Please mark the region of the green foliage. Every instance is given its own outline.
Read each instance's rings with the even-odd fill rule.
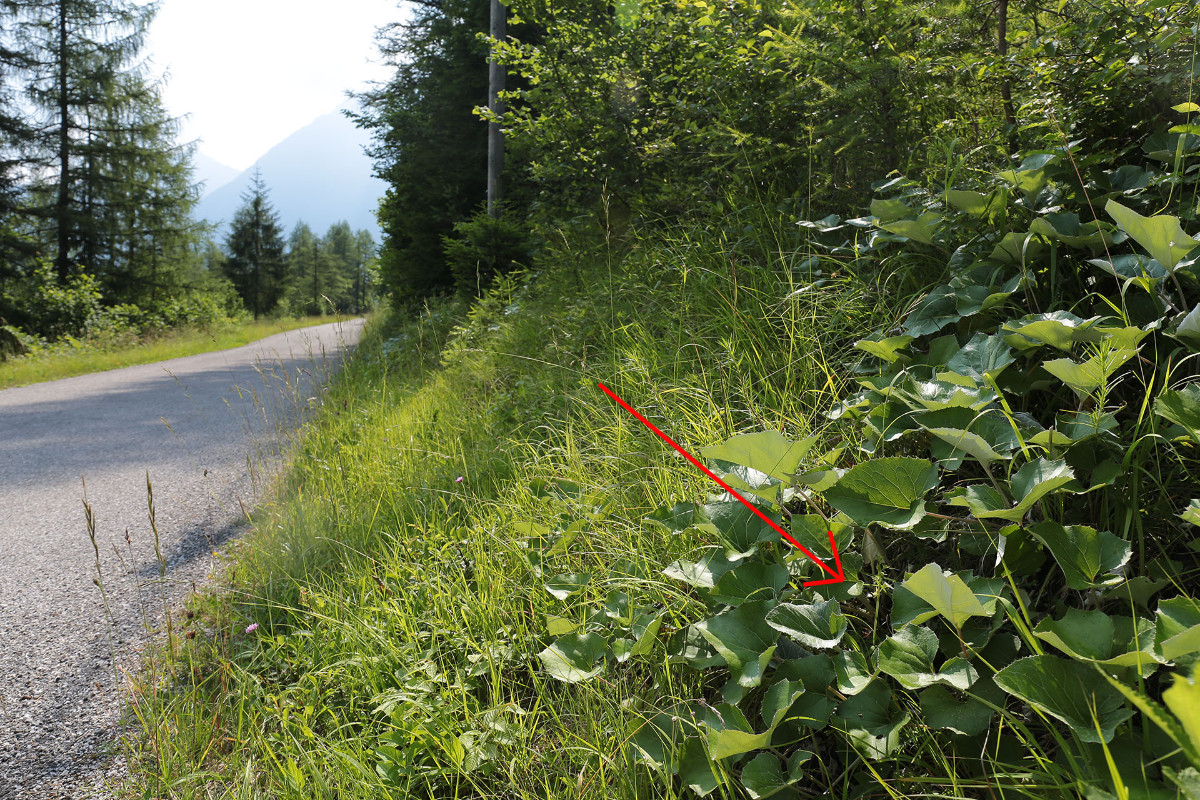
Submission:
[[[397,69],[394,77],[384,86],[359,96],[364,108],[358,123],[373,132],[375,143],[370,153],[376,161],[376,174],[390,185],[377,213],[385,239],[380,256],[381,288],[395,300],[414,299],[453,288],[454,276],[443,255],[443,240],[454,233],[454,224],[469,219],[484,197],[486,177],[486,129],[473,110],[487,99],[487,49],[476,34],[487,29],[487,0],[450,0],[444,3],[418,3],[409,22],[386,29],[380,43],[383,56]]]
[[[288,263],[285,257],[285,246],[277,215],[270,203],[266,186],[256,170],[251,186],[243,197],[243,205],[235,212],[226,241],[227,256],[222,265],[223,271],[241,297],[245,307],[256,318],[273,313],[284,296],[288,286]]]
[[[28,278],[8,283],[0,297],[0,312],[12,325],[26,332],[51,340],[67,337],[82,337],[101,311],[101,295],[98,283],[94,277],[82,272],[75,273],[65,285],[59,283],[51,264],[42,260]]]
[[[491,287],[496,277],[530,263],[532,244],[531,236],[521,223],[509,216],[491,217],[482,211],[468,221],[455,223],[453,236],[446,237],[443,243],[446,261],[454,277],[456,289],[461,296],[478,296]]]

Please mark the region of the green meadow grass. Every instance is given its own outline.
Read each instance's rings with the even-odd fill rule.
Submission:
[[[596,388],[602,381],[687,449],[713,444],[739,430],[773,428],[797,435],[824,428],[824,412],[845,387],[842,364],[852,341],[893,312],[861,279],[834,274],[820,290],[804,291],[790,277],[807,256],[769,228],[753,237],[685,229],[652,242],[554,252],[555,272],[507,279],[469,310],[448,301],[374,322],[297,445],[276,502],[258,513],[251,533],[231,547],[221,585],[192,604],[189,620],[149,662],[132,689],[129,796],[178,798],[673,797],[678,789],[632,764],[625,742],[640,720],[678,699],[700,697],[699,679],[658,654],[612,677],[567,686],[540,670],[536,654],[550,641],[556,605],[542,584],[558,573],[624,570],[627,593],[668,609],[663,632],[698,618],[699,603],[660,573],[665,565],[702,544],[696,533],[672,537],[641,520],[662,503],[703,497],[712,488],[699,473]],[[525,540],[533,525],[563,525],[576,522],[577,543],[538,562]]]
[[[278,333],[332,321],[331,317],[315,317],[237,322],[228,326],[209,329],[178,329],[132,342],[123,341],[114,345],[98,346],[84,341],[75,349],[58,348],[0,362],[0,389],[137,365],[241,346]]]

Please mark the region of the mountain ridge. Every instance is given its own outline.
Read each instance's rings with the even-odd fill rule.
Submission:
[[[369,143],[369,135],[337,111],[321,116],[288,136],[257,159],[254,165],[238,173],[234,178],[204,194],[196,206],[195,217],[215,224],[219,237],[228,232],[228,224],[239,207],[256,170],[268,188],[268,198],[278,214],[286,234],[301,220],[320,236],[334,223],[345,220],[356,230],[367,229],[378,242],[380,230],[374,214],[378,201],[386,189],[386,184],[372,175],[373,164],[362,149]]]

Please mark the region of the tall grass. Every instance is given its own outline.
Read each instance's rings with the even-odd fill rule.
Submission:
[[[663,567],[702,544],[697,533],[672,537],[641,520],[664,502],[700,498],[709,490],[703,479],[595,387],[603,381],[689,449],[714,443],[739,430],[771,428],[795,434],[821,430],[829,403],[842,393],[848,344],[891,314],[888,303],[848,270],[826,275],[820,288],[809,288],[804,241],[752,214],[730,220],[727,231],[680,227],[651,239],[612,243],[573,232],[546,258],[547,272],[509,278],[467,311],[446,302],[372,326],[303,438],[275,503],[231,550],[223,589],[195,602],[182,649],[154,657],[131,695],[136,734],[127,741],[134,777],[127,791],[146,797],[673,797],[679,789],[632,765],[625,743],[642,718],[702,691],[696,676],[668,660],[661,648],[613,677],[569,686],[548,679],[534,655],[549,642],[557,606],[542,585],[556,573],[606,573],[639,601],[668,609],[664,634],[697,618],[698,602],[660,574]],[[578,534],[571,548],[537,549],[537,525]]]

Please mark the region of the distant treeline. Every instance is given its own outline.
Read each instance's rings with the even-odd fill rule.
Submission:
[[[0,326],[8,326],[12,335],[49,339],[100,334],[113,329],[141,331],[185,324],[207,324],[245,313],[363,309],[370,300],[365,267],[373,250],[368,238],[335,225],[322,241],[298,227],[285,269],[275,269],[269,281],[262,266],[252,287],[241,279],[247,263],[235,237],[218,245],[210,227],[195,220],[192,213],[200,191],[193,175],[193,145],[178,143],[179,122],[163,108],[160,85],[152,77],[140,53],[156,6],[123,0],[0,0]],[[315,294],[329,299],[323,306],[312,299]]]

